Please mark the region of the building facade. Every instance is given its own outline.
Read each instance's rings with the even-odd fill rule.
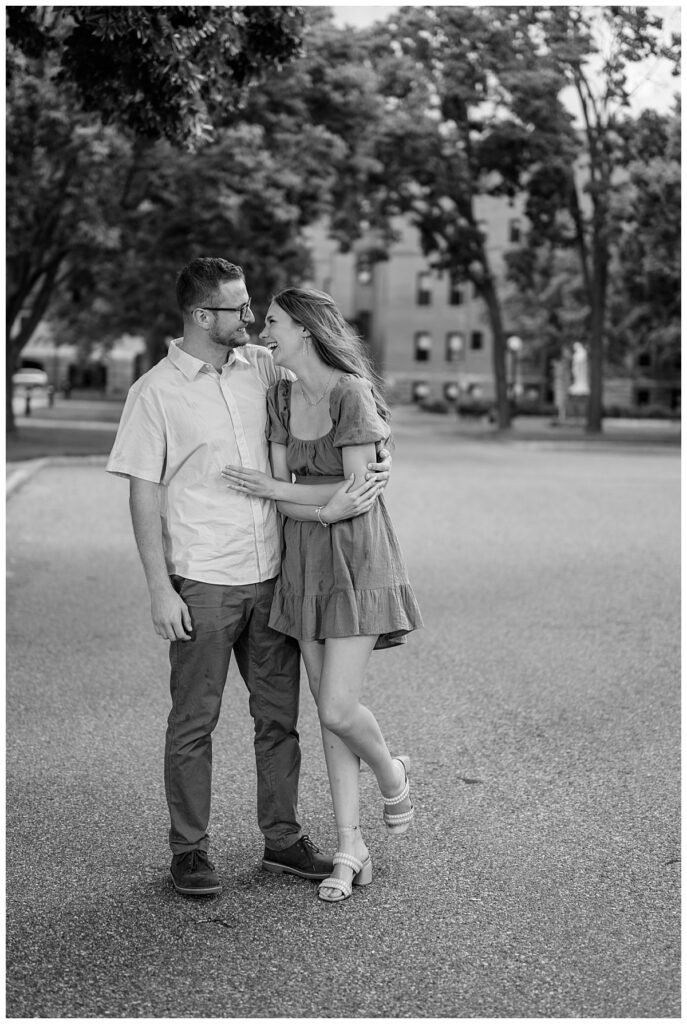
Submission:
[[[323,220],[305,230],[312,257],[312,285],[333,295],[346,318],[355,325],[370,347],[375,363],[386,381],[390,401],[439,400],[483,407],[494,401],[493,343],[487,308],[471,283],[454,281],[448,273],[435,271],[421,249],[419,231],[406,219],[398,217],[393,225],[398,239],[389,247],[387,260],[370,261],[369,252],[373,238],[364,238],[348,253],[342,253]],[[58,345],[47,324],[42,324],[22,354],[22,364],[45,368],[54,387],[94,387],[114,397],[123,396],[141,373],[145,348],[143,338],[125,335],[108,347],[97,343],[79,352],[74,346]],[[679,360],[671,367],[660,366],[654,352],[629,354],[623,367],[607,370],[604,381],[604,406],[609,413],[626,411],[680,413],[681,383]],[[561,410],[569,395],[577,415],[584,413],[585,392],[572,395],[568,389],[572,379],[571,359],[548,364],[540,348],[530,348],[504,324],[508,346],[506,371],[511,394],[520,404]],[[485,237],[490,267],[503,293],[505,282],[505,253],[519,245],[526,227],[523,198],[478,197],[474,207]]]
[[[399,238],[389,248],[388,259],[371,263],[364,256],[369,243],[365,238],[349,253],[340,253],[337,242],[328,237],[326,222],[319,223],[307,232],[312,257],[314,286],[332,294],[348,320],[355,324],[368,343],[393,398],[404,401],[420,398],[455,400],[460,395],[493,400],[492,336],[486,306],[471,283],[454,281],[449,273],[432,270],[429,258],[422,254],[418,231],[407,219],[397,218],[393,226]],[[505,251],[520,242],[523,216],[519,199],[484,198],[477,206],[477,215],[487,236],[487,248],[492,274],[503,280]],[[522,349],[514,345],[510,354],[512,380],[519,392],[539,395],[542,385],[541,373],[524,362]]]
[[[386,380],[391,401],[434,400],[486,403],[494,401],[493,342],[487,309],[471,283],[452,281],[448,273],[435,272],[422,252],[418,230],[406,219],[399,218],[393,223],[399,239],[390,246],[387,260],[371,262],[365,258],[371,241],[364,238],[348,253],[340,253],[337,242],[329,237],[325,221],[307,230],[313,265],[312,285],[332,294],[346,317],[369,343],[376,365]],[[669,370],[652,365],[651,353],[629,353],[622,367],[607,367],[604,379],[604,406],[608,413],[649,412],[680,414],[681,380],[679,361]],[[508,349],[506,370],[511,393],[520,404],[543,408],[562,407],[560,389],[563,378],[564,396],[572,379],[571,355],[566,366],[547,361],[541,349],[530,348],[505,325]],[[523,198],[479,197],[476,201],[476,215],[485,233],[490,267],[502,290],[505,283],[504,257],[510,247],[518,246],[526,229]],[[586,394],[569,394],[574,415],[584,415]]]

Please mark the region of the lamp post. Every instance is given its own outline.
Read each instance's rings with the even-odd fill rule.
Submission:
[[[447,334],[446,341],[446,358],[447,362],[457,364],[464,359],[464,339],[462,333],[458,331],[452,331]],[[460,394],[461,386],[460,377],[458,373],[458,366],[456,365],[456,380],[444,382],[444,397],[448,402],[457,403]]]
[[[359,285],[366,286],[370,284],[372,280],[372,270],[370,264],[366,260],[362,259],[358,262],[357,271],[357,281]]]
[[[520,355],[523,345],[522,339],[516,335],[512,335],[507,340],[507,347],[511,354],[510,392],[513,399],[518,398],[522,392],[522,386],[520,378]]]

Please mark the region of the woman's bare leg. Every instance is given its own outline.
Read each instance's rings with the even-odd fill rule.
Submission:
[[[383,796],[393,796],[399,793],[404,783],[404,772],[402,766],[392,758],[378,723],[372,712],[360,702],[367,664],[377,638],[368,636],[346,637],[325,640],[325,652],[322,666],[318,700],[318,709],[321,721],[327,729],[341,739],[350,750],[369,765],[376,777]],[[399,804],[399,811],[409,809]]]
[[[317,677],[315,685],[311,681],[311,688],[316,696],[339,839],[339,849],[363,859],[368,854],[359,828],[359,759],[365,760],[374,772],[383,795],[389,797],[399,795],[405,780],[404,768],[392,758],[375,717],[360,701],[367,663],[376,641],[375,635],[343,638],[330,638],[325,641],[324,650],[314,653],[302,648],[309,676]],[[350,870],[337,865],[333,875],[350,881]],[[395,814],[409,809],[411,805],[409,799],[394,807]]]
[[[364,843],[360,828],[359,801],[359,783],[360,759],[346,744],[342,739],[332,732],[320,721],[322,738],[337,831],[337,851],[350,853],[362,861],[367,858],[367,848]],[[301,649],[311,689],[319,710],[319,698],[326,646],[315,642],[301,641]],[[351,881],[352,871],[340,865],[335,865],[332,877],[342,878]]]

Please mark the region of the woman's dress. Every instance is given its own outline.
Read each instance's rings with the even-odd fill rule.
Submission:
[[[277,580],[269,625],[274,629],[305,641],[359,635],[378,635],[375,650],[403,643],[408,632],[422,626],[422,618],[408,576],[403,558],[382,494],[367,513],[323,527],[319,522],[304,522],[285,517],[281,576]],[[333,426],[327,434],[314,440],[302,440],[292,434],[290,427],[291,381],[283,380],[271,388],[267,397],[268,412],[267,439],[286,446],[288,467],[301,485],[344,482],[342,447],[373,443],[379,448],[389,438],[389,427],[378,413],[369,381],[349,374],[341,377],[330,393],[329,408]]]

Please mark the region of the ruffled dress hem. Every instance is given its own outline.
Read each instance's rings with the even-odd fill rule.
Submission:
[[[339,638],[362,635],[379,635],[374,650],[383,649],[405,643],[407,634],[423,625],[412,587],[408,584],[398,584],[392,589],[385,587],[377,589],[351,591],[343,590],[321,595],[303,595],[288,591],[277,581],[269,623],[271,628],[300,640],[319,641],[329,638]]]

